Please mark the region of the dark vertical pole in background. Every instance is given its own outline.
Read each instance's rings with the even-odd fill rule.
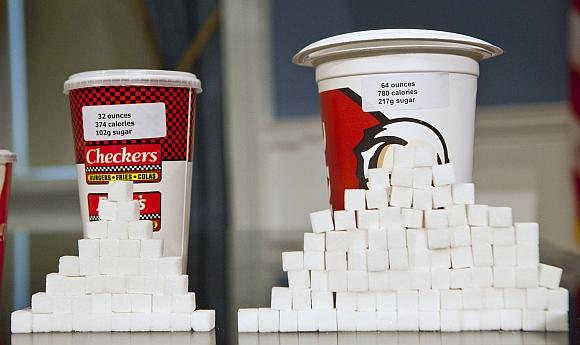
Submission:
[[[223,328],[226,324],[226,240],[227,218],[226,185],[224,157],[224,126],[222,109],[221,60],[219,25],[217,30],[205,30],[205,39],[199,54],[189,62],[186,52],[199,41],[199,34],[202,27],[207,27],[208,20],[219,6],[217,0],[194,1],[180,0],[145,0],[148,18],[155,43],[164,68],[175,69],[179,66],[196,74],[202,83],[203,92],[197,99],[197,112],[194,145],[190,229],[188,260],[189,288],[196,293],[198,309],[216,309],[216,327]]]

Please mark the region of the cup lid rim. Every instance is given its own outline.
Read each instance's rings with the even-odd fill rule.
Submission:
[[[16,154],[8,150],[2,149],[0,149],[0,163],[11,163],[16,161]]]
[[[198,94],[202,92],[201,81],[192,73],[180,71],[145,69],[112,69],[110,70],[100,70],[81,72],[70,75],[64,84],[64,93],[67,94],[71,90],[88,87],[109,86],[133,85],[152,86],[177,87],[194,88]]]
[[[322,62],[345,57],[363,56],[369,53],[384,52],[422,52],[437,51],[450,54],[467,56],[479,61],[502,54],[502,49],[488,42],[466,35],[442,31],[418,29],[382,29],[353,32],[322,39],[307,46],[294,55],[292,63],[303,66],[316,66]]]

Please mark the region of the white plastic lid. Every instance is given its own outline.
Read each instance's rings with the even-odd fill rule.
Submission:
[[[2,149],[0,149],[0,164],[5,163],[12,163],[16,161],[16,154],[8,150]]]
[[[363,56],[392,53],[411,53],[432,52],[465,56],[470,57],[478,61],[502,54],[502,49],[487,42],[469,36],[441,31],[413,29],[384,29],[355,32],[335,36],[318,41],[309,45],[296,54],[292,59],[293,63],[304,66],[316,66],[325,61]]]
[[[198,94],[202,92],[200,80],[194,74],[186,72],[162,70],[128,69],[119,69],[115,70],[106,70],[82,72],[71,75],[64,84],[64,93],[67,95],[70,90],[89,87],[108,86],[124,86],[129,85],[150,86],[175,87],[194,88]]]

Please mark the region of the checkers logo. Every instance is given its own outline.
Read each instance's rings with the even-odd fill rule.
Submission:
[[[134,145],[117,145],[87,146],[84,153],[85,161],[86,180],[88,184],[105,184],[111,181],[132,181],[136,183],[148,183],[159,182],[161,179],[161,158],[162,156],[160,144],[136,144]]]

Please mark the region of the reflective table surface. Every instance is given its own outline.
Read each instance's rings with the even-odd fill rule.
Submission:
[[[541,262],[564,268],[561,285],[570,291],[570,332],[545,333],[541,332],[472,332],[450,333],[424,332],[295,333],[281,334],[237,334],[237,308],[269,306],[271,286],[287,286],[286,276],[281,269],[281,251],[301,250],[303,232],[265,232],[243,231],[231,233],[223,240],[227,245],[211,245],[220,241],[208,241],[207,235],[191,234],[190,241],[197,255],[190,250],[188,269],[190,276],[190,291],[196,291],[198,308],[216,309],[216,330],[208,333],[179,332],[173,333],[95,333],[32,334],[10,335],[10,311],[29,306],[31,294],[44,290],[44,275],[57,270],[58,258],[63,255],[76,255],[76,242],[82,234],[55,233],[38,233],[16,232],[9,234],[4,269],[4,279],[2,287],[2,311],[0,315],[1,344],[136,344],[140,345],[157,344],[200,344],[280,345],[383,344],[419,344],[424,345],[471,344],[580,344],[580,318],[577,311],[580,305],[580,256],[566,252],[547,244],[541,243]],[[204,249],[198,249],[203,244]]]

